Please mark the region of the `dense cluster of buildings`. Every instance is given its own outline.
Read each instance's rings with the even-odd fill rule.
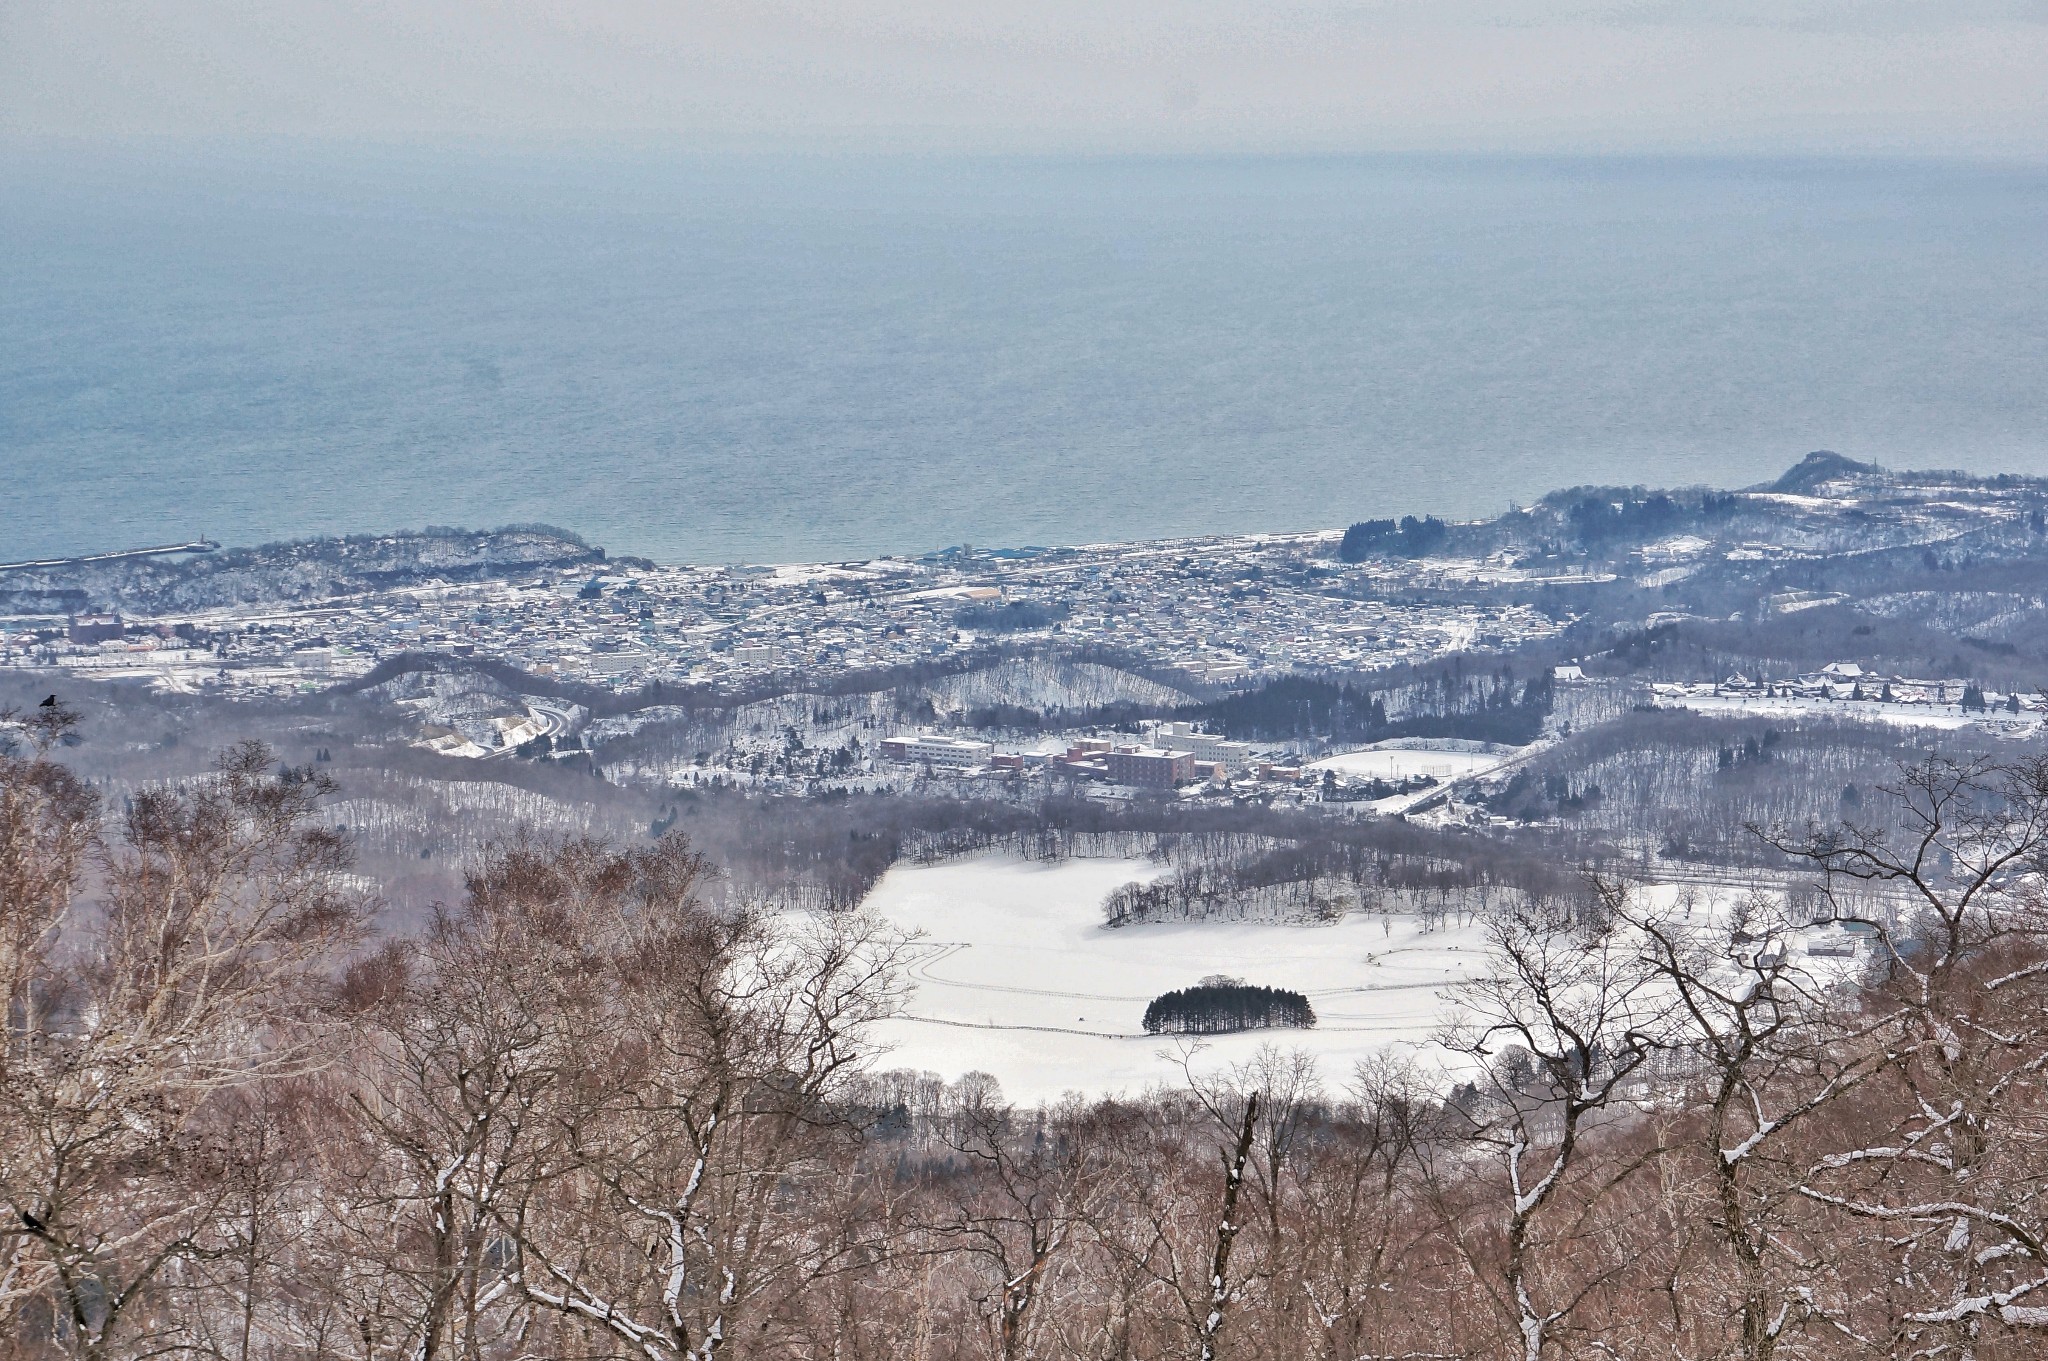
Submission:
[[[2033,730],[2048,719],[2048,694],[2002,691],[1960,679],[1923,679],[1879,673],[1850,662],[1836,662],[1810,674],[1787,679],[1755,679],[1738,673],[1712,683],[1657,683],[1650,688],[1655,704],[1706,711],[1771,712],[1837,712],[1847,717],[1915,725],[1955,726],[1965,724]]]
[[[1210,539],[994,554],[957,550],[922,558],[790,567],[607,567],[601,573],[548,571],[527,579],[431,583],[352,597],[245,606],[170,619],[0,617],[0,666],[68,666],[105,675],[141,675],[178,689],[225,687],[270,691],[315,688],[357,675],[398,653],[428,651],[493,657],[540,674],[624,690],[649,683],[747,685],[780,673],[814,679],[929,662],[1033,640],[1076,651],[1104,649],[1203,684],[1246,683],[1284,671],[1383,667],[1472,648],[1505,649],[1558,632],[1560,621],[1518,604],[1398,601],[1346,586],[1348,570],[1329,566],[1321,537]]]
[[[1213,762],[1198,762],[1192,752],[1101,738],[1078,738],[1059,750],[999,751],[991,743],[921,733],[885,738],[878,747],[880,759],[957,775],[1037,771],[1134,788],[1170,790],[1201,780],[1225,783],[1231,773],[1227,766]]]
[[[881,760],[941,774],[968,776],[1020,772],[1038,772],[1136,789],[1171,790],[1197,783],[1224,785],[1239,777],[1288,781],[1300,778],[1300,767],[1284,760],[1261,758],[1250,745],[1207,733],[1186,722],[1148,723],[1142,742],[1098,737],[1074,738],[1060,747],[1001,752],[993,742],[922,732],[885,737],[876,748]]]
[[[930,767],[939,770],[967,770],[991,766],[996,754],[994,744],[976,740],[939,735],[920,733],[886,738],[879,744],[880,755],[886,760]]]

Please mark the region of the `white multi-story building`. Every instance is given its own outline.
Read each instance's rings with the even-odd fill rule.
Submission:
[[[1190,722],[1161,722],[1152,729],[1149,737],[1155,746],[1191,753],[1196,761],[1220,764],[1231,770],[1243,770],[1250,765],[1252,749],[1248,744],[1197,731]]]
[[[994,756],[993,743],[921,733],[887,738],[880,743],[880,754],[886,759],[928,765],[938,768],[960,769],[987,765]]]

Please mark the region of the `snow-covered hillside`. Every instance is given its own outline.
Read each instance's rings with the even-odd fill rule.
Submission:
[[[1186,702],[1188,694],[1114,667],[1049,657],[1008,659],[994,666],[939,679],[923,688],[938,709],[957,711],[1000,705],[1012,705],[1043,711],[1086,709],[1118,703],[1165,705]]]

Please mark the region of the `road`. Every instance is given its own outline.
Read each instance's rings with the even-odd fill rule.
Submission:
[[[529,714],[542,722],[542,730],[526,741],[531,742],[571,734],[575,727],[574,717],[570,709],[556,705],[528,699],[525,704]],[[488,753],[484,759],[503,759],[512,756],[527,743]]]

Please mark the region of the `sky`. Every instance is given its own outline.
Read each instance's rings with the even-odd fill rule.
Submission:
[[[20,0],[17,0],[0,0],[0,137],[15,139],[220,138],[632,140],[697,150],[1231,151],[1516,150],[1957,154],[2036,158],[2048,151],[2048,0]]]

